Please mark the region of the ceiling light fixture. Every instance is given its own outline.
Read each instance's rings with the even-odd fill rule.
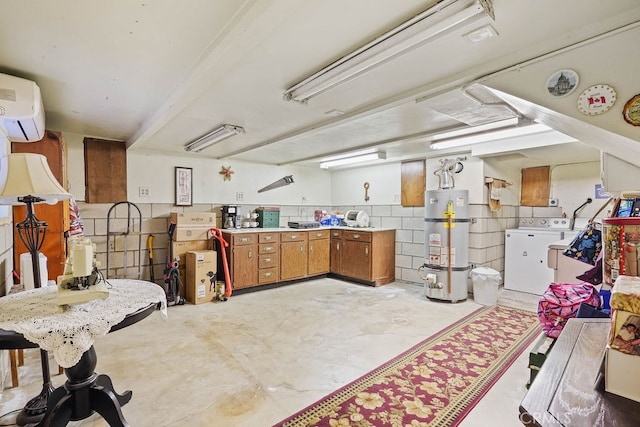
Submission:
[[[191,142],[185,146],[185,151],[192,152],[198,152],[212,145],[235,135],[245,133],[244,128],[234,125],[224,124],[219,127]]]
[[[434,142],[430,143],[430,148],[435,150],[442,149],[454,148],[473,144],[486,142],[545,132],[552,130],[548,126],[521,119],[517,124],[509,127],[491,130],[479,131],[462,136],[443,138],[439,135],[434,136]]]
[[[491,0],[443,0],[392,30],[387,32],[308,77],[285,91],[283,96],[285,100],[291,100],[303,103],[316,96],[364,73],[381,64],[422,44],[453,31],[463,25],[484,17],[490,17],[494,20],[493,8]]]
[[[490,38],[498,36],[498,34],[494,27],[490,23],[475,29],[468,33],[463,35],[463,37],[470,42],[475,44]]]
[[[432,141],[437,141],[471,134],[475,134],[486,131],[502,129],[516,126],[520,123],[518,117],[514,117],[509,119],[497,121],[480,125],[468,126],[448,131],[438,133],[432,136]]]
[[[386,153],[381,151],[378,151],[369,153],[360,154],[345,156],[338,158],[332,158],[332,160],[327,160],[320,163],[320,168],[327,169],[333,167],[364,162],[368,161],[377,160],[381,160],[386,159]]]

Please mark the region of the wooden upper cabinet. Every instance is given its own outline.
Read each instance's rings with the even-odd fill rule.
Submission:
[[[67,155],[67,151],[65,142],[61,132],[46,130],[45,135],[42,140],[28,143],[12,142],[11,149],[12,153],[31,153],[42,154],[47,158],[47,162],[54,176],[63,188],[68,189],[66,161]]]
[[[86,187],[85,199],[86,203],[115,203],[127,200],[126,144],[121,141],[114,141],[90,138],[84,138],[85,182]]]
[[[424,159],[420,160],[401,162],[401,204],[405,207],[424,206],[425,201],[424,199],[426,187],[426,163]]]
[[[543,166],[541,167],[537,167],[522,169],[521,193],[520,202],[520,206],[525,206],[544,207],[548,206],[550,191],[550,166]]]

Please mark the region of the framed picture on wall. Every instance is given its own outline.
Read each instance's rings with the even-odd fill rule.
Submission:
[[[175,181],[176,195],[175,204],[178,206],[191,206],[193,193],[192,188],[192,168],[180,167],[175,167],[175,174],[176,172]]]

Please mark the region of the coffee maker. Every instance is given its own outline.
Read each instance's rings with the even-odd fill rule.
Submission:
[[[235,228],[238,214],[238,206],[230,205],[223,205],[221,209],[222,213],[222,228],[226,229]]]

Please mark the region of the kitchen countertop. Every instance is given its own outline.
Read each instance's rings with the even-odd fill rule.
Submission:
[[[309,231],[331,229],[354,231],[378,232],[383,231],[395,230],[395,228],[371,227],[358,227],[336,226],[323,226],[315,228],[293,228],[289,227],[269,228],[263,228],[257,227],[253,228],[227,229],[222,229],[223,232],[227,232],[233,234],[251,233],[260,232],[279,232],[302,231]]]

